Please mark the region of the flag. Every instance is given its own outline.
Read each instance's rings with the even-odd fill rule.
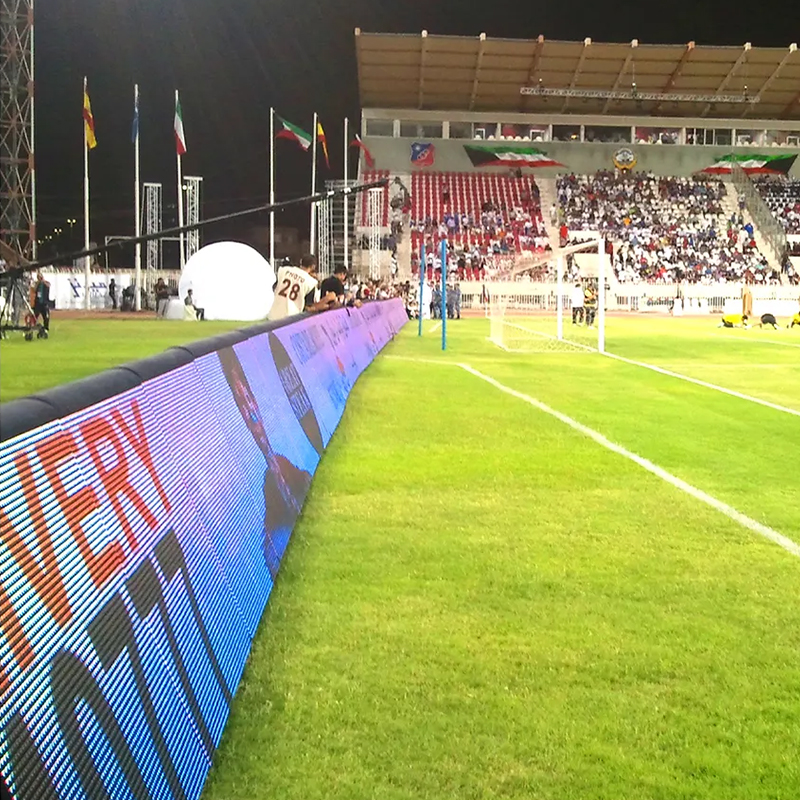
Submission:
[[[499,145],[464,145],[465,150],[474,167],[560,167],[564,165],[551,158],[544,152],[534,147],[517,147],[497,144]]]
[[[784,154],[730,154],[717,158],[712,165],[700,171],[706,174],[730,174],[735,163],[748,175],[757,174],[764,174],[787,175],[798,156],[796,155]]]
[[[317,140],[322,146],[323,151],[325,158],[327,168],[330,169],[330,166],[326,139],[324,131],[320,122],[318,120],[317,125]]]
[[[131,141],[135,144],[138,139],[139,135],[139,100],[138,93],[135,97],[133,121],[132,124],[132,128]]]
[[[280,125],[280,129],[274,138],[281,138],[297,142],[304,151],[308,150],[312,141],[312,136],[300,128],[290,123],[284,119],[276,115]]]
[[[374,158],[368,148],[361,139],[360,135],[356,134],[355,138],[350,142],[350,146],[358,147],[364,153],[365,162],[368,169],[374,169],[375,163]]]
[[[83,116],[85,127],[86,142],[89,150],[97,146],[95,131],[95,124],[90,101],[87,89],[84,86],[83,111]]]
[[[174,122],[174,129],[177,153],[180,156],[187,152],[181,107],[179,99],[176,96],[176,102]]]

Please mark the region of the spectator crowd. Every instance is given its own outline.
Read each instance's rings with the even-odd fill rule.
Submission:
[[[720,180],[706,177],[657,177],[651,173],[619,173],[603,171],[590,175],[565,175],[558,178],[557,189],[563,224],[571,231],[596,231],[607,236],[613,244],[612,261],[617,278],[622,282],[631,281],[668,282],[681,281],[711,283],[742,279],[754,282],[777,282],[779,278],[755,245],[753,225],[745,222],[740,208],[727,214],[724,208],[727,187]]]
[[[757,188],[773,215],[782,225],[787,234],[800,234],[800,179],[765,177],[756,178],[755,183]]]

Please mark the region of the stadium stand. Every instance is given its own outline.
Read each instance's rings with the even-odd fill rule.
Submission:
[[[501,174],[417,172],[412,175],[410,224],[415,271],[421,244],[425,241],[447,239],[455,257],[468,256],[472,266],[488,257],[549,249],[550,243],[543,223],[539,191],[534,178],[515,174]]]
[[[782,225],[787,234],[800,234],[800,179],[778,179],[765,177],[754,180],[759,192],[774,216]]]
[[[369,170],[362,173],[361,182],[366,183],[376,182],[383,179],[388,179],[390,175],[389,170]],[[389,227],[389,186],[383,188],[382,194],[381,213],[381,227]],[[368,216],[368,194],[364,191],[361,195],[361,219],[366,221]]]
[[[600,171],[590,175],[566,175],[559,177],[557,184],[559,206],[565,224],[570,231],[599,231],[608,235],[614,243],[613,264],[618,281],[672,282],[678,280],[708,283],[742,279],[763,283],[780,282],[780,274],[773,270],[755,244],[752,225],[746,223],[728,194],[725,184],[719,180],[700,176],[686,177],[657,177],[651,173],[630,174]]]

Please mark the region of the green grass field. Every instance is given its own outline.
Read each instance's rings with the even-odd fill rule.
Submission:
[[[353,798],[460,800],[464,798],[798,800],[800,792],[800,558],[519,397],[514,397],[459,367],[461,363],[563,414],[794,542],[800,542],[800,415],[800,354],[800,331],[718,330],[713,320],[631,318],[608,320],[608,350],[623,357],[659,366],[781,406],[783,411],[592,353],[510,354],[489,344],[486,319],[451,322],[448,351],[442,354],[438,331],[417,339],[415,322],[371,366],[354,389],[342,422],[318,470],[261,626],[202,800]],[[168,330],[151,321],[153,337],[137,328],[136,336],[154,350],[164,346]],[[2,383],[7,395],[6,353],[18,352],[4,343]],[[125,359],[144,355],[118,346]]]
[[[26,343],[20,334],[10,334],[8,339],[0,342],[0,402],[4,402],[70,381],[82,378],[107,368],[155,354],[173,346],[242,327],[242,322],[206,322],[198,324],[152,318],[134,319],[110,316],[107,320],[84,320],[74,317],[65,319],[54,316],[51,325],[51,337],[46,341],[34,340]]]
[[[800,559],[547,415],[451,364],[462,361],[512,388],[543,401],[787,537],[800,541],[800,418],[594,354],[507,355],[486,342],[487,321],[451,323],[449,351],[442,355],[437,332],[417,340],[412,324],[362,378],[321,467],[254,645],[253,652],[203,800],[255,800],[259,798],[582,798],[702,798],[751,800],[800,797]],[[800,410],[800,338],[786,331],[718,331],[711,321],[633,319],[609,320],[609,348],[627,358],[646,361]]]

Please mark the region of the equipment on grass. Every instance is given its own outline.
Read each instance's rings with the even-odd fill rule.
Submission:
[[[531,269],[530,265],[511,271],[503,282],[487,282],[484,287],[484,298],[490,320],[490,341],[507,351],[528,353],[605,351],[605,294],[606,256],[604,239],[595,237],[587,241],[561,248],[548,255],[547,262],[555,265],[556,282],[552,284],[536,284],[535,293],[514,281],[517,275]],[[572,254],[595,250],[596,258],[591,267],[583,268],[578,279],[569,279],[577,267],[570,264]],[[572,269],[568,275],[567,270],[571,265]]]
[[[24,280],[24,270],[18,266],[0,273],[0,338],[7,338],[8,333],[12,331],[22,331],[26,341],[33,341],[34,335],[39,339],[46,339],[50,336],[44,324],[37,324],[37,319],[29,300],[28,293],[28,288]]]

